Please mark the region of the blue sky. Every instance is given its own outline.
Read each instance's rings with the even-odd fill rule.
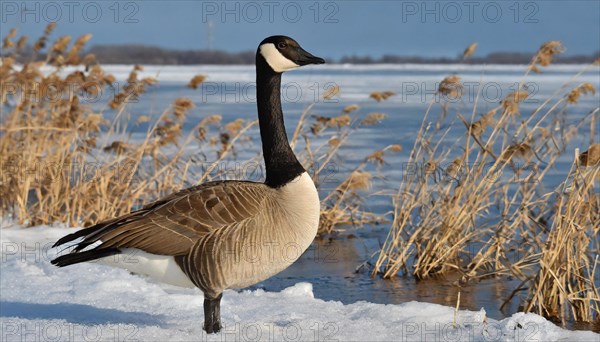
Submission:
[[[4,36],[9,28],[16,27],[20,33],[37,38],[49,21],[59,22],[53,37],[66,34],[76,36],[86,33],[93,33],[91,44],[114,44],[137,43],[179,49],[203,49],[209,46],[208,37],[209,23],[212,23],[212,48],[229,51],[253,50],[264,37],[274,34],[283,34],[295,37],[308,51],[315,51],[325,57],[339,57],[353,54],[379,56],[386,54],[432,56],[456,56],[471,42],[478,42],[477,56],[496,51],[511,51],[534,52],[541,43],[550,40],[562,40],[569,54],[588,54],[600,50],[600,0],[578,1],[557,0],[543,1],[296,1],[24,1],[0,0],[0,33]]]

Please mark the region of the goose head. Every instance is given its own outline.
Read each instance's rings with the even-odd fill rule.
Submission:
[[[257,53],[257,59],[260,58],[264,59],[269,67],[277,73],[281,73],[290,70],[309,64],[324,64],[325,60],[315,56],[306,51],[293,39],[286,36],[277,35],[266,38],[260,44]]]

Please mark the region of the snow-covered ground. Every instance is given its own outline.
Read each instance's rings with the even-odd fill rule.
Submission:
[[[42,227],[24,229],[15,226],[7,228],[5,221],[0,233],[2,256],[0,267],[0,341],[230,341],[304,341],[308,340],[331,341],[371,341],[375,340],[400,341],[600,341],[600,335],[587,331],[568,331],[558,327],[538,315],[519,313],[500,321],[487,318],[484,310],[477,312],[461,310],[455,315],[454,308],[421,302],[410,302],[399,305],[386,305],[361,302],[347,305],[337,302],[314,299],[311,283],[299,283],[280,292],[250,291],[225,291],[222,303],[222,315],[224,330],[220,334],[208,336],[201,330],[203,297],[199,290],[179,288],[158,283],[122,270],[92,263],[81,264],[62,269],[53,266],[48,262],[59,252],[50,248],[57,238],[75,230],[66,228]]]

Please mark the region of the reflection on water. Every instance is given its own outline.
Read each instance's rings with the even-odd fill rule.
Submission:
[[[371,257],[385,237],[383,231],[378,233],[372,230],[352,240],[344,236],[330,240],[315,241],[297,262],[278,275],[256,285],[252,289],[260,288],[270,291],[279,291],[298,282],[312,282],[315,298],[337,301],[347,304],[362,301],[384,304],[398,304],[411,301],[419,301],[456,307],[458,291],[461,293],[460,308],[475,311],[484,308],[488,317],[499,320],[518,312],[519,308],[516,298],[499,310],[505,300],[520,283],[520,280],[506,277],[498,278],[490,278],[459,285],[457,274],[417,281],[413,276],[404,276],[386,280],[379,278],[371,278],[369,265],[357,271],[358,266]],[[600,331],[600,322],[595,324],[575,323],[570,322],[566,328]],[[372,238],[378,234],[380,238]]]

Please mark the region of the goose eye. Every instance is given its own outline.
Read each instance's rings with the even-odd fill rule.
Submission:
[[[284,42],[279,42],[277,45],[278,48],[281,49],[285,49],[288,45]]]

